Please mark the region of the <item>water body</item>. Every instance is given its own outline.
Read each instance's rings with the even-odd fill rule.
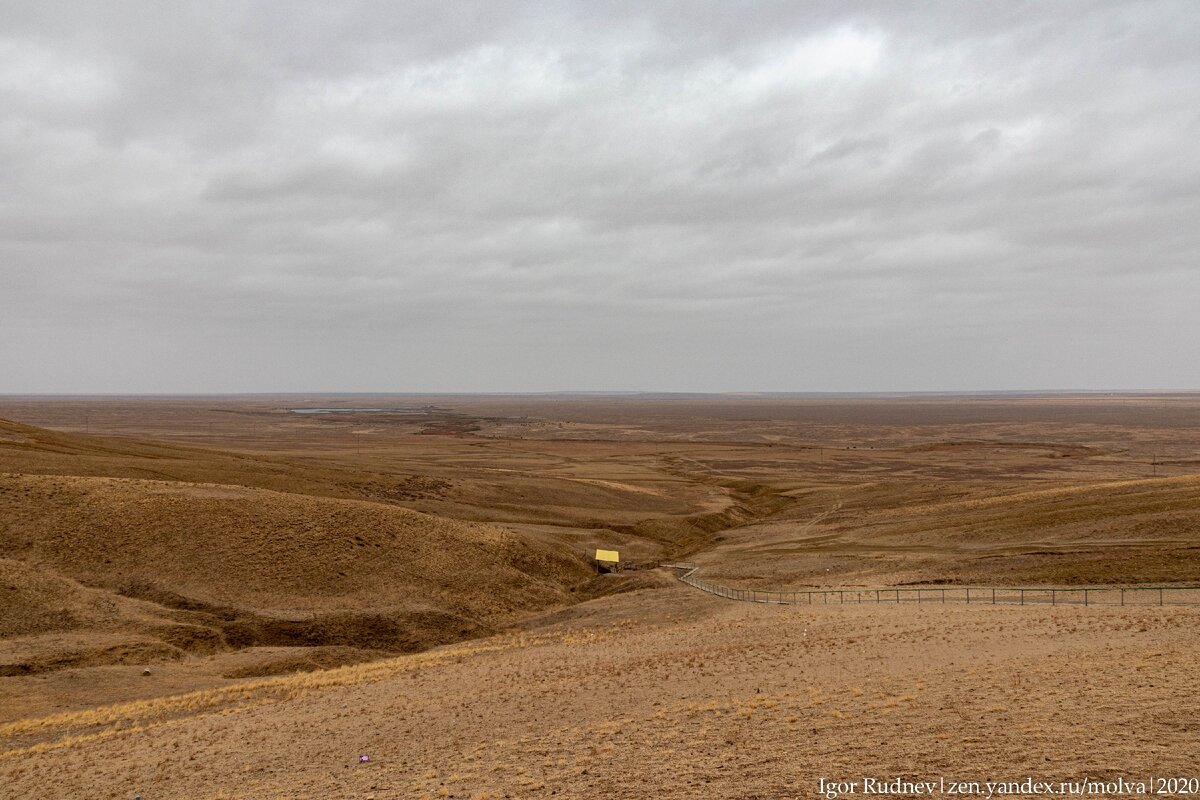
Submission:
[[[368,407],[339,407],[335,408],[294,408],[288,409],[289,412],[299,414],[396,414],[419,415],[428,413],[431,409]]]

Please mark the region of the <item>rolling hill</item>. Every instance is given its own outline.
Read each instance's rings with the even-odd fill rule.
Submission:
[[[89,471],[102,471],[106,458],[120,474],[139,469],[136,462],[159,458],[176,471],[218,477],[220,463],[244,461],[237,455],[120,440],[111,443],[4,423],[0,440],[0,468],[37,464],[41,473],[0,472],[0,591],[6,601],[0,623],[7,673],[21,673],[74,664],[124,663],[131,652],[146,661],[258,646],[337,646],[396,652],[414,650],[487,633],[530,612],[562,605],[586,594],[593,572],[576,552],[551,538],[530,536],[486,524],[442,518],[391,504],[274,490],[233,483],[261,466],[253,464],[231,472],[231,483],[46,473],[55,461],[86,462]]]

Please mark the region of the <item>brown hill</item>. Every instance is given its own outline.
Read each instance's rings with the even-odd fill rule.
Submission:
[[[720,546],[704,555],[705,575],[765,587],[817,585],[887,585],[895,583],[1073,584],[1200,583],[1200,476],[1178,476],[1093,483],[942,500],[935,495],[912,496],[892,487],[890,496],[879,497],[888,487],[873,482],[812,493],[810,501],[790,519],[777,519],[724,532]]]
[[[291,619],[336,611],[358,612],[399,607],[449,613],[484,624],[501,622],[524,610],[546,607],[567,599],[569,588],[590,575],[580,559],[510,532],[482,524],[441,519],[398,507],[221,485],[123,479],[20,475],[0,474],[0,555],[46,566],[85,583],[128,594],[170,599],[173,606],[201,608],[233,607]]]
[[[188,653],[206,656],[229,648],[220,630],[190,618],[194,615],[82,585],[46,569],[20,561],[0,558],[0,676],[31,674],[64,668],[114,664],[130,664],[182,659]]]
[[[389,472],[382,474],[353,465],[314,462],[307,459],[235,452],[127,437],[89,435],[58,432],[0,418],[0,471],[26,474],[137,478],[156,480],[242,485],[319,496],[395,501],[428,495],[441,484],[418,475]]]
[[[170,613],[155,605],[87,587],[48,570],[20,561],[0,558],[0,607],[5,611],[0,617],[0,638],[40,635],[81,630],[117,631],[159,625],[170,618]]]
[[[344,646],[404,652],[485,633],[531,612],[564,604],[584,594],[593,572],[574,550],[553,537],[529,535],[480,523],[439,518],[390,503],[327,496],[359,491],[339,470],[299,465],[293,474],[286,464],[229,453],[119,439],[71,435],[0,421],[0,474],[0,601],[0,639],[7,639],[2,660],[8,672],[37,671],[59,664],[120,663],[130,647],[150,660],[257,645]],[[230,484],[244,481],[281,484],[315,492],[317,496]],[[175,479],[151,480],[128,476],[148,472]]]
[[[574,473],[578,454],[569,452],[548,456],[518,451],[483,453],[453,437],[410,436],[368,446],[364,455],[356,452],[355,444],[334,436],[312,442],[285,428],[270,444],[269,453],[254,443],[232,438],[218,442],[229,450],[123,436],[99,436],[53,431],[0,418],[0,471],[29,474],[135,478],[251,486],[308,495],[391,503],[442,516],[479,521],[596,526],[601,520],[634,523],[648,517],[687,515],[704,503],[706,492],[695,492],[687,484],[624,462],[588,463],[589,478]],[[643,485],[628,484],[630,476]]]

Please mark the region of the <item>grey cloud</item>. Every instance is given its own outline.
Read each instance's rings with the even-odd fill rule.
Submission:
[[[1200,280],[1200,111],[1200,13],[1191,2],[1047,4],[877,3],[207,3],[5,4],[0,58],[0,391],[519,390],[523,389],[848,390],[1075,387],[1198,388]]]

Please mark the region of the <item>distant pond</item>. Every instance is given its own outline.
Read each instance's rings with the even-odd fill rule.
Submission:
[[[432,409],[420,408],[395,408],[373,407],[338,407],[334,408],[294,408],[288,409],[289,412],[299,414],[405,414],[416,415],[429,413]]]

